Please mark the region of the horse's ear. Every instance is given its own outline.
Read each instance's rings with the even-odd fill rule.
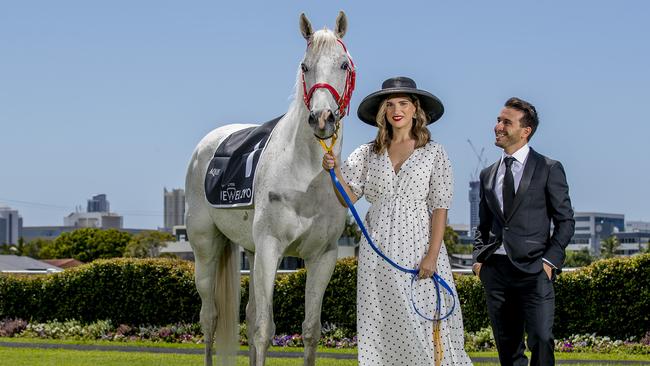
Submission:
[[[344,12],[340,11],[337,17],[336,22],[335,33],[339,39],[342,39],[346,33],[348,25],[347,18]]]
[[[303,36],[307,41],[310,41],[312,37],[313,33],[312,27],[310,21],[309,21],[304,13],[301,13],[300,18],[300,29]]]

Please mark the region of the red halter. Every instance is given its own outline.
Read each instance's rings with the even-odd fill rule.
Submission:
[[[313,93],[318,89],[324,88],[329,91],[337,102],[339,107],[337,114],[342,117],[343,116],[349,114],[349,104],[355,85],[356,71],[352,60],[344,44],[341,40],[337,39],[338,43],[340,43],[346,54],[348,61],[348,68],[346,74],[346,83],[342,95],[339,94],[334,87],[327,83],[315,83],[307,92],[307,88],[304,77],[304,71],[301,71],[301,76],[304,94],[303,96],[306,107],[310,110],[310,104]],[[307,43],[309,48],[311,43]]]

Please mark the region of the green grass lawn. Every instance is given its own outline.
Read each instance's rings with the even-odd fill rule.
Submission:
[[[202,365],[202,355],[186,355],[120,352],[112,351],[80,351],[58,350],[24,349],[19,349],[0,347],[0,366],[31,366],[35,365],[44,366],[120,366],[124,365],[137,366],[179,366]],[[357,365],[356,360],[338,360],[321,358],[315,363],[319,366],[352,366]],[[266,361],[268,366],[302,366],[302,359],[287,359],[271,358]],[[606,361],[596,363],[589,363],[571,364],[575,366],[594,366],[607,365]],[[248,366],[248,359],[244,357],[237,357],[237,366]],[[498,363],[476,363],[475,366],[498,366]]]
[[[114,341],[88,340],[62,340],[31,338],[18,338],[0,337],[0,342],[17,343],[55,344],[90,345],[105,345],[109,346],[142,347],[164,348],[179,349],[204,349],[203,344],[185,343],[171,343],[161,342],[139,341],[118,342]],[[356,348],[352,349],[339,349],[319,347],[318,352],[342,354],[356,354]],[[303,347],[271,347],[270,350],[274,352],[303,352]],[[248,346],[241,346],[239,350],[248,351]]]
[[[0,347],[0,366],[30,366],[34,365],[51,366],[75,366],[88,365],[97,366],[140,365],[145,366],[164,365],[177,366],[202,365],[203,359],[202,355],[161,354],[145,352],[93,351],[83,351],[50,349]],[[1,342],[40,343],[99,345],[112,345],[150,347],[160,347],[182,349],[202,349],[202,345],[192,344],[177,344],[146,342],[135,342],[69,341],[16,338],[0,338]],[[600,360],[596,363],[589,363],[571,364],[575,366],[588,366],[607,365],[609,360],[627,360],[650,361],[650,356],[619,354],[571,353],[556,354],[557,360]],[[357,365],[356,360],[340,360],[325,358],[319,358],[316,364],[320,366],[350,366]],[[266,364],[270,366],[295,366],[302,365],[302,359],[269,358]],[[336,350],[322,347],[318,352],[327,353],[340,353],[355,354],[357,349]],[[496,352],[469,353],[472,358],[484,358],[497,357]],[[273,347],[271,351],[285,351],[302,352],[302,348],[287,348]],[[238,365],[248,365],[247,357],[238,357]],[[497,366],[499,363],[476,363],[477,366]]]
[[[35,365],[44,366],[120,366],[124,365],[135,366],[178,366],[203,365],[203,357],[199,355],[188,355],[166,354],[121,352],[111,351],[82,351],[27,349],[13,349],[0,347],[0,366],[31,366]],[[267,366],[294,366],[302,365],[302,359],[268,359]],[[347,366],[355,365],[357,361],[349,360],[342,361],[327,359],[318,360],[317,364],[325,366]],[[248,359],[244,357],[237,357],[237,366],[248,366]]]

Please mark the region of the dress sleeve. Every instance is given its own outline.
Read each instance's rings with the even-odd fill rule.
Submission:
[[[429,184],[429,191],[427,199],[427,205],[430,212],[437,208],[449,209],[450,207],[453,195],[453,175],[451,163],[444,149],[441,145],[438,145],[434,157],[434,162]]]
[[[368,144],[364,144],[354,150],[341,167],[341,172],[345,181],[357,198],[361,198],[363,195],[368,172],[370,145]]]

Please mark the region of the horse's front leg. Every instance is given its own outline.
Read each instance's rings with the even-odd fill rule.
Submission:
[[[321,336],[321,313],[323,296],[332,274],[337,260],[337,246],[333,244],[323,255],[313,258],[306,259],[307,277],[305,292],[305,319],[302,325],[302,329],[304,346],[304,366],[315,366],[316,349]]]
[[[264,366],[266,353],[270,344],[271,339],[275,332],[275,325],[273,321],[273,292],[276,272],[281,258],[279,252],[280,243],[276,238],[269,236],[264,236],[255,240],[256,244],[256,250],[254,268],[252,273],[254,285],[254,296],[255,328],[253,341],[255,349],[255,366]]]

